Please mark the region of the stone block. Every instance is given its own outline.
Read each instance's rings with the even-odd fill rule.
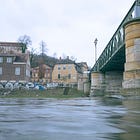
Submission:
[[[126,54],[126,61],[127,63],[132,62],[136,61],[135,60],[135,54],[133,53],[128,53],[130,54]]]
[[[125,40],[125,45],[126,43],[125,47],[128,48],[129,47],[133,47],[134,45],[134,40],[132,39],[127,39],[129,40]]]
[[[124,77],[123,78],[124,80],[135,79],[140,79],[140,70],[132,70],[134,71],[130,71],[124,72]]]
[[[134,52],[139,52],[140,54],[140,45],[136,44],[138,45],[134,45]]]
[[[120,88],[122,87],[123,73],[124,72],[118,71],[108,71],[110,72],[106,72],[105,75],[105,79],[106,87],[105,91],[109,93],[119,92]]]
[[[136,39],[134,40],[133,38],[134,42],[134,46],[128,46],[130,47],[126,46],[126,62],[139,61],[140,61],[140,39]],[[127,43],[126,44],[127,46]]]
[[[131,89],[136,88],[140,88],[140,79],[131,79],[129,80],[124,80],[122,84],[122,87],[125,89]]]
[[[91,74],[92,78],[98,78],[99,76],[99,74],[97,73],[93,73]]]
[[[134,57],[134,61],[140,61],[140,50],[139,52],[135,52]]]
[[[102,81],[103,78],[104,80],[104,74],[95,72],[94,71],[91,75],[91,78],[93,82],[98,81]]]
[[[125,39],[126,41],[132,39],[136,38],[140,38],[140,29],[138,30],[134,30],[133,32],[126,34]]]
[[[140,38],[136,38],[134,41],[134,44],[139,46],[140,48]]]
[[[132,72],[124,72],[123,79],[126,80],[133,79],[134,77],[134,73]]]
[[[104,79],[104,74],[99,72],[92,72],[91,77],[91,91],[90,95],[94,93],[95,95],[95,93],[99,94],[103,92],[101,91],[103,91],[105,86]]]
[[[128,26],[126,26],[125,33],[126,34],[135,30],[136,30],[140,29],[140,24],[131,24]]]
[[[125,49],[127,50],[125,51],[126,53],[126,55],[134,52],[134,47],[132,46]]]
[[[125,71],[138,70],[140,70],[140,61],[135,61],[137,62],[129,62],[125,63]]]
[[[135,73],[136,77],[135,75],[135,79],[140,79],[140,70],[136,70]]]

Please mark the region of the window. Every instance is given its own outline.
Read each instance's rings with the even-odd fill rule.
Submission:
[[[15,75],[20,75],[20,67],[16,67],[15,70]]]
[[[7,63],[12,63],[12,57],[7,57]]]
[[[4,62],[3,61],[3,57],[0,57],[0,63]]]
[[[34,74],[36,78],[38,77],[38,73],[36,73]]]
[[[71,79],[71,74],[68,74],[68,79]]]
[[[61,68],[61,66],[58,66],[58,70],[62,69]]]
[[[63,67],[63,70],[67,69],[66,68],[65,64]]]
[[[30,77],[30,72],[27,68],[26,71],[26,76]]]
[[[60,79],[60,74],[58,74],[58,79]]]
[[[2,75],[2,67],[0,67],[0,75]]]

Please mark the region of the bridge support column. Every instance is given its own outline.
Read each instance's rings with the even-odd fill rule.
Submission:
[[[92,72],[91,75],[91,87],[90,96],[103,95],[104,93],[105,87],[105,83],[104,74],[100,72]]]
[[[133,20],[126,23],[125,28],[125,47],[126,57],[125,70],[123,76],[123,81],[122,85],[123,89],[133,89],[140,88],[140,19],[136,18],[138,19],[133,19]]]
[[[121,71],[109,71],[105,73],[105,79],[106,87],[105,92],[108,94],[119,94],[120,92],[121,87],[122,89],[123,74],[123,72]]]
[[[120,92],[121,87],[122,89],[123,73],[122,71],[109,71],[104,73],[98,72],[92,72],[91,77],[91,88],[90,95],[93,96],[97,96],[107,94],[119,94]]]

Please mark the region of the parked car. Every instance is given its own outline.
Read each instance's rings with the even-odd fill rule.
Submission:
[[[47,88],[54,88],[59,86],[59,84],[57,83],[47,83]]]
[[[33,83],[32,82],[28,82],[25,87],[28,89],[33,89],[35,87]]]
[[[45,90],[46,88],[44,86],[40,85],[36,85],[35,88],[35,89],[40,90]]]
[[[13,90],[13,84],[9,82],[7,82],[5,86],[5,89],[8,89]]]
[[[20,86],[18,82],[16,82],[15,84],[14,82],[13,88],[15,89],[19,89]]]

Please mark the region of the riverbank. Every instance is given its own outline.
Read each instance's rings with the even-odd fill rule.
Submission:
[[[65,99],[70,98],[87,97],[90,95],[87,93],[82,92],[84,91],[80,91],[75,88],[69,88],[68,93],[64,92],[67,90],[64,88],[53,88],[55,89],[40,90],[24,90],[26,89],[18,90],[14,90],[10,91],[6,90],[0,90],[0,98],[67,98]],[[124,89],[118,94],[109,94],[107,93],[102,95],[103,98],[104,97],[109,98],[107,97],[114,98],[125,98],[125,99],[129,98],[133,98],[138,97],[140,98],[140,89],[125,89],[124,91]],[[93,97],[98,97],[102,96],[100,94],[95,96]]]
[[[70,88],[67,94],[64,93],[64,90],[66,89],[62,88],[55,88],[53,89],[49,89],[41,91],[39,90],[20,90],[4,91],[0,91],[0,98],[72,98],[83,97],[87,97],[87,93],[86,95],[85,93],[74,88]]]

